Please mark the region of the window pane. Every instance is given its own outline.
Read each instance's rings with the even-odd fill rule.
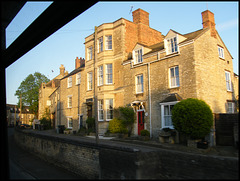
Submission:
[[[179,76],[179,69],[177,65],[175,68],[175,76]]]

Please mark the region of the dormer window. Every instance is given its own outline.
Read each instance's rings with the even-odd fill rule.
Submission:
[[[174,36],[176,37],[169,38],[165,40],[165,46],[167,50],[167,54],[170,54],[178,52],[177,40],[177,36]]]
[[[135,57],[134,55],[135,63],[136,64],[143,62],[142,57],[142,48],[134,51]]]

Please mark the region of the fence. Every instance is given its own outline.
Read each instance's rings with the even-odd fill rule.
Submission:
[[[239,117],[238,119],[239,113],[232,114],[222,113],[216,113],[215,116],[215,120],[216,138],[216,145],[223,146],[238,146],[238,127]]]

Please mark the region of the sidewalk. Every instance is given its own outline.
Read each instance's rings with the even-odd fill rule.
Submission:
[[[121,138],[107,137],[99,136],[99,144],[104,145],[108,145],[133,149],[145,152],[160,149],[166,149],[185,152],[196,154],[210,155],[215,156],[234,157],[238,157],[239,155],[239,151],[238,149],[231,146],[221,146],[209,147],[208,149],[204,149],[192,148],[179,144],[160,143],[157,141],[152,140],[146,141],[141,141],[139,140],[126,138],[126,139]],[[77,134],[57,134],[55,130],[47,130],[41,131],[29,129],[25,131],[30,132],[34,132],[41,135],[51,135],[55,137],[63,138],[82,142],[96,143],[95,136],[80,136]]]

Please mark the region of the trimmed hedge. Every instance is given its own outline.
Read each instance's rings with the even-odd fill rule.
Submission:
[[[207,105],[204,101],[192,98],[188,98],[190,99],[183,100],[178,103],[173,107],[172,114],[172,121],[175,129],[181,133],[186,134],[184,135],[188,136],[192,139],[202,139],[209,133],[210,133],[211,126],[213,125],[213,116],[212,111],[209,105]]]

